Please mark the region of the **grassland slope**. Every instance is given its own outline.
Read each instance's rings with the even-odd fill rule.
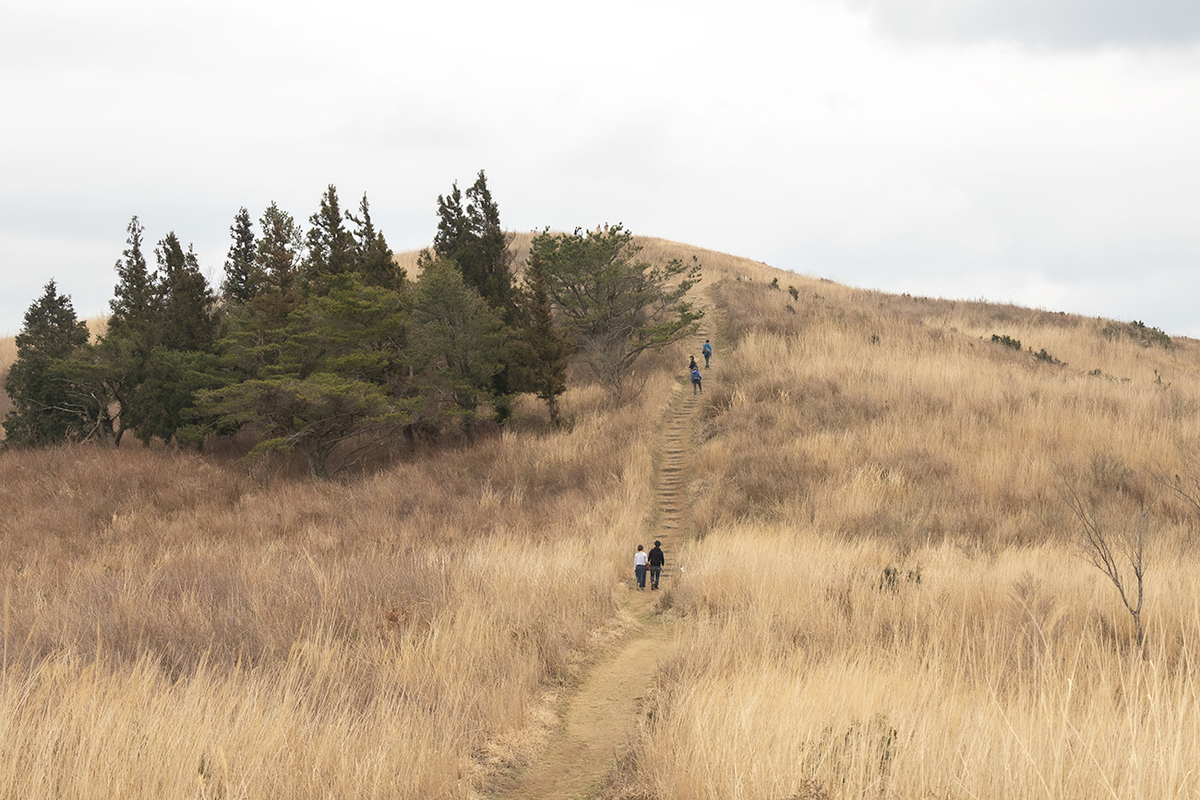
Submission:
[[[679,642],[676,658],[652,678],[637,737],[610,796],[675,798],[1191,796],[1199,792],[1200,721],[1190,651],[1200,629],[1195,510],[1154,475],[1189,477],[1200,434],[1200,349],[1189,339],[1166,345],[1144,327],[1007,306],[895,296],[852,288],[658,240],[643,240],[648,258],[698,255],[705,266],[714,346],[686,493],[695,530],[674,558],[687,569],[661,603]],[[520,405],[514,428],[471,447],[412,453],[373,474],[323,486],[236,462],[155,448],[72,447],[0,454],[0,575],[4,590],[0,709],[0,797],[381,796],[476,797],[498,770],[536,759],[555,700],[627,621],[620,612],[631,544],[649,530],[654,502],[653,445],[686,348],[648,362],[649,385],[634,403],[613,409],[596,388],[577,384],[562,401],[571,424],[551,433],[536,403]],[[1057,493],[1065,479],[1095,501],[1106,525],[1125,526],[1153,500],[1144,651],[1132,645],[1130,621],[1105,578],[1078,556],[1074,520]]]

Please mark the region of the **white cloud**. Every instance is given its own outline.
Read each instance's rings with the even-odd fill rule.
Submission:
[[[968,41],[1007,40],[1029,45],[1050,47],[1145,46],[1178,46],[1200,42],[1200,6],[1190,0],[850,0],[852,6],[867,10],[885,31],[905,38]]]
[[[961,34],[960,12],[938,3],[917,4],[923,27],[950,33],[906,39],[877,30],[900,30],[900,4],[758,0],[740,4],[614,1],[600,6],[541,2],[429,4],[195,3],[173,6],[120,0],[112,4],[30,4],[14,9],[0,44],[0,268],[28,272],[31,287],[7,305],[23,309],[52,275],[81,308],[104,308],[130,215],[140,215],[153,242],[172,229],[195,246],[205,267],[220,271],[233,215],[244,204],[256,218],[272,199],[305,222],[328,182],[336,184],[347,207],[367,190],[377,220],[397,250],[425,245],[435,231],[435,197],[486,168],[506,224],[521,230],[623,221],[638,233],[669,237],[859,284],[932,294],[928,286],[963,287],[968,296],[1020,284],[1022,274],[1081,289],[1065,293],[1077,302],[1145,304],[1123,314],[1176,331],[1192,325],[1192,311],[1171,298],[1200,256],[1200,200],[1191,189],[1200,182],[1200,48],[1029,48],[1007,31],[1033,11],[1022,1],[986,36]],[[998,15],[998,1],[965,3],[977,21]],[[1132,269],[1152,276],[1135,296],[1119,282]],[[1,308],[0,328],[19,326],[20,314]],[[1146,13],[1170,21],[1171,6],[1151,3]],[[962,275],[997,275],[991,283],[961,284]],[[1061,0],[1049,12],[1067,21],[1072,4]],[[98,282],[102,297],[83,299]]]

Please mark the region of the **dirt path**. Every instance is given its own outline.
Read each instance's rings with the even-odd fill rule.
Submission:
[[[500,800],[573,800],[592,797],[605,782],[628,747],[642,688],[649,684],[660,660],[669,654],[671,638],[662,617],[655,615],[659,593],[649,590],[649,580],[645,591],[629,590],[625,606],[636,621],[629,634],[587,671],[581,684],[565,708],[561,727],[537,762],[494,796]],[[661,541],[667,565],[660,584],[660,591],[669,591],[678,541],[686,529],[687,508],[684,490],[694,411],[700,406],[689,385],[682,387],[666,414],[656,496],[657,510],[655,531],[646,544],[648,550],[654,538]]]

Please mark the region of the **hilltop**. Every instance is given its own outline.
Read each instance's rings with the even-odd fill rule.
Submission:
[[[939,300],[861,290],[662,240],[642,239],[649,260],[697,255],[706,272],[700,289],[716,354],[695,413],[679,490],[689,511],[666,589],[651,607],[676,650],[628,694],[634,737],[604,796],[633,797],[1185,796],[1199,792],[1200,722],[1189,645],[1200,631],[1194,548],[1200,431],[1200,346],[1141,325],[989,303]],[[560,712],[589,667],[634,625],[627,602],[632,548],[655,530],[664,422],[695,342],[652,357],[643,393],[621,406],[583,379],[561,399],[568,425],[552,431],[538,403],[520,402],[509,428],[487,430],[476,445],[417,448],[346,480],[317,484],[279,466],[157,447],[62,447],[0,456],[0,553],[5,589],[1,756],[0,794],[18,796],[358,795],[487,797],[546,750]],[[1073,495],[1115,544],[1142,529],[1147,559],[1143,647],[1111,581],[1082,556],[1080,520],[1067,502]],[[1126,588],[1135,581],[1117,548]]]

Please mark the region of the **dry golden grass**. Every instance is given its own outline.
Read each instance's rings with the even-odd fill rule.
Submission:
[[[562,433],[504,433],[468,449],[451,448],[345,484],[320,485],[268,476],[263,470],[160,449],[77,447],[5,454],[0,461],[0,577],[4,598],[4,643],[0,709],[0,797],[331,797],[465,797],[483,782],[489,755],[518,757],[544,691],[570,682],[598,636],[615,623],[628,550],[650,504],[653,432],[671,380],[664,377],[647,386],[644,404],[611,410],[591,387],[568,392],[562,407],[574,420]],[[525,420],[544,412],[532,402],[519,410]]]
[[[708,328],[715,347],[689,488],[697,535],[673,557],[684,569],[664,603],[680,652],[654,677],[624,780],[611,789],[630,798],[1181,797],[1200,794],[1200,706],[1191,653],[1200,630],[1195,513],[1175,497],[1159,496],[1153,517],[1144,655],[1132,643],[1132,625],[1109,583],[1078,556],[1073,521],[1057,494],[1062,474],[1105,499],[1110,519],[1127,521],[1158,493],[1152,471],[1186,474],[1200,438],[1200,347],[1186,339],[1170,349],[1143,347],[1102,321],[1006,306],[883,295],[772,269],[758,262],[643,238],[645,258],[700,257],[714,309]],[[652,379],[638,402],[614,410],[595,387],[574,387],[562,403],[573,424],[549,434],[537,403],[521,403],[515,429],[468,448],[425,453],[344,483],[319,486],[270,469],[154,448],[65,448],[0,456],[0,570],[4,631],[0,689],[0,797],[478,797],[494,771],[534,755],[549,696],[572,685],[582,661],[620,624],[629,545],[645,533],[652,507],[655,431],[685,352],[679,347],[642,365]],[[1023,341],[1021,353],[990,341],[994,333]]]
[[[1103,498],[1109,519],[1126,526],[1160,491],[1152,474],[1183,472],[1200,439],[1200,348],[1188,339],[1167,350],[1104,334],[1108,322],[1010,307],[888,296],[778,272],[782,291],[769,288],[771,274],[739,273],[714,287],[721,318],[691,487],[698,537],[680,557],[684,579],[671,599],[683,650],[660,676],[634,754],[626,795],[680,798],[924,797],[1183,797],[1200,793],[1200,709],[1191,651],[1200,633],[1196,514],[1167,492],[1155,504],[1147,594],[1148,646],[1144,659],[1133,643],[1133,627],[1110,582],[1080,557],[1074,521],[1058,495],[1063,476]],[[1067,363],[1051,363],[991,342],[992,334],[1007,335]]]

